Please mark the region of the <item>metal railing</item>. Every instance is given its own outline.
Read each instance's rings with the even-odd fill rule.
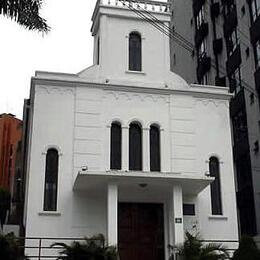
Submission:
[[[18,243],[19,243],[21,248],[23,249],[25,253],[26,259],[36,260],[53,259],[57,259],[60,255],[60,253],[63,248],[59,246],[51,246],[55,243],[64,243],[68,245],[75,241],[79,242],[87,240],[84,238],[75,238],[69,237],[71,238],[65,237],[60,238],[50,237],[26,237],[24,238],[17,238]],[[238,247],[238,240],[201,240],[202,244],[207,244],[211,243],[223,245],[226,249],[230,256],[227,260],[231,258],[234,252]],[[182,257],[179,255],[177,247],[173,252],[169,253],[174,255],[173,260],[182,260]],[[104,240],[96,239],[87,239],[90,241],[95,241],[104,247],[105,242]]]
[[[148,11],[163,12],[169,12],[170,10],[171,3],[169,2],[158,1],[146,0],[99,0],[98,4],[101,5],[108,5],[122,7],[130,6],[134,8],[141,8]]]
[[[104,246],[105,241],[100,239],[75,238],[61,237],[63,238],[47,237],[25,237],[21,238],[22,237],[18,238],[17,239],[18,244],[19,242],[20,248],[24,250],[25,258],[26,259],[35,259],[39,260],[48,259],[57,259],[60,255],[61,250],[65,249],[64,248],[60,246],[52,246],[53,244],[58,243],[64,243],[68,245],[69,245],[74,242],[82,242],[87,240],[90,241],[94,241],[98,243],[102,246]]]

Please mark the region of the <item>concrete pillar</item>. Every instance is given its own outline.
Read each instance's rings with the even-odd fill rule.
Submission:
[[[143,147],[142,151],[143,151],[142,157],[143,165],[143,171],[148,172],[150,171],[150,129],[148,128],[143,128],[142,135]]]
[[[107,191],[107,233],[108,245],[115,246],[117,246],[118,240],[118,222],[117,218],[118,214],[118,188],[117,184],[111,184],[108,184]]]
[[[170,220],[173,224],[172,223],[173,231],[173,241],[174,245],[178,245],[183,243],[184,241],[184,237],[183,218],[183,200],[182,187],[179,185],[175,185],[173,186],[172,195],[172,211],[173,215],[170,219]]]
[[[129,169],[129,128],[128,126],[124,126],[123,128],[122,126],[122,170],[124,171],[128,171]]]
[[[110,152],[111,146],[110,148],[111,140],[111,125],[107,125],[105,134],[105,139],[104,154],[105,170],[108,171],[110,170],[110,160],[111,150]]]

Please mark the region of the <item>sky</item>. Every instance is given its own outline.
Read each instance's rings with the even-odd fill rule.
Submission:
[[[92,65],[93,40],[90,32],[91,24],[91,17],[95,6],[96,0],[45,0],[42,7],[41,16],[45,18],[52,30],[43,37],[41,33],[30,31],[20,26],[13,21],[0,15],[0,48],[1,52],[0,61],[0,113],[12,113],[22,120],[23,100],[29,97],[30,83],[31,78],[37,70],[71,73],[76,73],[89,66]]]

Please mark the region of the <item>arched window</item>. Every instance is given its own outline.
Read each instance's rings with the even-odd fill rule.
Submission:
[[[214,157],[211,157],[209,161],[209,169],[210,175],[211,177],[215,177],[215,179],[211,184],[211,201],[212,211],[212,215],[222,215],[222,205],[221,196],[220,177],[219,162],[218,158]]]
[[[129,135],[129,170],[137,170],[141,171],[142,169],[142,131],[140,125],[137,123],[132,123],[130,124]]]
[[[160,159],[160,130],[157,126],[153,125],[150,128],[150,171],[159,171],[161,170]]]
[[[57,209],[57,199],[58,171],[59,157],[58,152],[56,149],[52,148],[47,151],[46,160],[45,177],[44,198],[44,211],[56,211]]]
[[[110,168],[120,170],[121,168],[121,158],[122,144],[121,142],[122,138],[122,134],[121,127],[120,123],[114,122],[111,126],[111,136],[110,155]]]
[[[141,71],[142,69],[142,47],[141,38],[140,34],[136,32],[132,32],[129,36],[129,70],[134,71]]]
[[[97,45],[97,65],[99,65],[100,61],[100,39],[98,36]]]

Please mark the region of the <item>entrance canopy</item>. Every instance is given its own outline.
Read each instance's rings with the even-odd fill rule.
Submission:
[[[215,178],[199,175],[187,175],[180,173],[172,173],[150,172],[139,172],[133,171],[125,172],[121,171],[95,172],[82,172],[82,171],[78,173],[72,189],[77,190],[99,190],[106,189],[108,183],[112,182],[124,186],[128,185],[144,187],[148,186],[153,187],[164,189],[168,187],[170,188],[174,185],[182,185],[183,194],[192,195],[196,195],[209,185]]]

